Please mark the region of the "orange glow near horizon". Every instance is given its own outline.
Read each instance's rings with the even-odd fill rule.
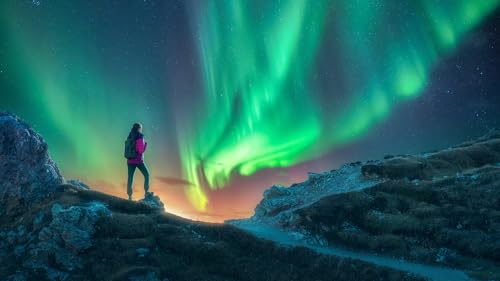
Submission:
[[[264,191],[274,184],[288,185],[305,180],[307,173],[304,169],[300,168],[297,171],[289,172],[268,170],[263,172],[259,175],[251,177],[236,177],[231,184],[222,189],[214,190],[206,190],[210,200],[206,211],[202,212],[195,209],[186,197],[182,186],[175,186],[169,185],[156,178],[152,175],[150,186],[150,191],[159,196],[162,201],[165,205],[165,211],[187,219],[212,223],[222,223],[226,220],[248,218],[254,214],[254,209],[261,199]],[[76,178],[81,180],[95,190],[122,198],[127,198],[125,178],[112,182],[102,180],[83,177],[76,175],[72,175],[66,179]],[[134,177],[133,196],[134,201],[140,200],[144,195],[142,174],[137,171]],[[122,170],[120,174],[124,175]]]
[[[184,192],[181,188],[170,188],[161,183],[157,180],[153,180],[150,186],[150,191],[159,196],[161,200],[165,205],[165,211],[172,214],[195,221],[200,221],[214,223],[223,223],[225,220],[247,218],[253,216],[253,209],[260,199],[256,197],[246,200],[242,199],[236,200],[239,204],[233,204],[233,201],[228,198],[227,203],[215,206],[211,204],[210,209],[205,212],[200,212],[194,209],[193,207],[185,197]],[[125,184],[122,191],[115,188],[110,188],[111,185],[102,183],[102,181],[82,180],[93,189],[105,193],[122,198],[127,198],[126,189]],[[133,200],[136,201],[142,199],[144,194],[142,187],[142,176],[135,175]],[[213,200],[219,201],[215,197]],[[222,191],[228,190],[224,188]],[[212,196],[215,196],[212,191]]]

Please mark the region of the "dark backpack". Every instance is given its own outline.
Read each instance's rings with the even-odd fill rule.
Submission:
[[[137,157],[137,152],[135,146],[135,140],[132,138],[127,138],[127,141],[126,139],[125,144],[124,157],[128,159],[132,159]]]

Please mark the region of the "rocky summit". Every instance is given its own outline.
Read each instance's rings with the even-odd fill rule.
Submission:
[[[158,196],[154,195],[154,193],[152,192],[147,192],[144,199],[139,200],[139,202],[147,205],[150,207],[159,211],[164,211],[164,205],[163,203]]]
[[[0,206],[0,216],[9,216],[21,212],[28,206],[54,193],[58,184],[63,183],[63,179],[56,165],[49,156],[47,144],[42,137],[27,124],[14,115],[0,112],[0,199],[2,203]]]
[[[322,280],[400,280],[415,281],[424,279],[416,274],[353,259],[318,253],[305,247],[287,247],[262,239],[228,224],[210,224],[192,221],[164,212],[163,203],[152,192],[139,202],[126,200],[96,191],[81,181],[75,180],[65,181],[49,155],[45,140],[24,122],[12,114],[0,113],[0,249],[0,280],[20,281],[31,280],[85,280],[210,281],[228,281],[281,280],[285,281]]]

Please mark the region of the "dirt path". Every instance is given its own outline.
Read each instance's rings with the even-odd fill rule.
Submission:
[[[428,265],[415,263],[393,258],[380,256],[373,254],[353,251],[332,247],[326,247],[307,244],[292,232],[288,232],[267,225],[246,220],[230,222],[231,224],[241,229],[251,233],[261,238],[274,241],[282,245],[297,246],[303,246],[323,254],[327,254],[356,259],[383,266],[419,275],[435,281],[474,281],[461,271],[448,268]]]

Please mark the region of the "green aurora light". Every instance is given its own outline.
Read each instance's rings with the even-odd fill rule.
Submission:
[[[167,78],[152,80],[151,75],[174,76],[155,60],[153,44],[161,29],[168,30],[169,26],[158,26],[147,9],[133,22],[138,13],[131,6],[145,3],[119,3],[121,13],[109,24],[107,17],[113,14],[116,3],[104,1],[98,5],[87,1],[47,1],[36,7],[25,1],[5,1],[0,10],[0,69],[9,69],[1,77],[7,86],[2,88],[0,109],[12,109],[37,127],[50,145],[51,152],[68,177],[82,174],[116,183],[124,180],[126,171],[122,154],[122,141],[133,121],[140,120],[150,127],[146,133],[152,152],[146,158],[153,174],[178,173],[193,184],[185,187],[187,198],[198,211],[206,211],[208,202],[207,190],[226,187],[234,173],[249,176],[262,169],[291,166],[312,159],[361,137],[371,128],[388,117],[396,104],[419,95],[426,85],[434,66],[444,57],[450,55],[467,33],[498,8],[500,0],[414,0],[410,1],[334,0],[252,0],[193,1],[186,7],[192,34],[174,34],[191,38],[197,51],[201,81],[192,81],[202,87],[201,98],[193,101],[192,112],[182,112],[189,116],[173,125],[176,112],[169,100],[176,98],[164,84],[171,83]],[[326,88],[316,77],[326,64],[334,76]],[[155,139],[166,139],[175,132],[178,140],[174,143],[155,143]],[[141,37],[148,29],[155,38],[149,41]],[[106,18],[95,21],[103,13]],[[171,50],[159,50],[170,55]],[[179,158],[180,163],[171,160]]]
[[[204,210],[207,202],[203,187],[217,188],[225,186],[232,174],[250,175],[263,168],[286,167],[308,160],[359,137],[375,124],[387,117],[393,106],[399,102],[418,95],[426,85],[429,73],[440,57],[447,55],[457,46],[461,37],[498,6],[498,0],[471,1],[467,0],[447,1],[318,1],[292,0],[279,2],[233,0],[196,2],[193,25],[198,38],[199,52],[202,61],[204,85],[203,114],[179,137],[180,151],[185,175],[194,185],[187,190],[187,195],[197,209]],[[340,54],[345,63],[334,68],[342,68],[345,83],[349,84],[349,100],[340,111],[325,114],[320,111],[321,105],[311,77],[325,32],[336,31],[338,47],[326,51]],[[410,13],[389,13],[402,8]],[[332,97],[339,93],[329,92]]]

